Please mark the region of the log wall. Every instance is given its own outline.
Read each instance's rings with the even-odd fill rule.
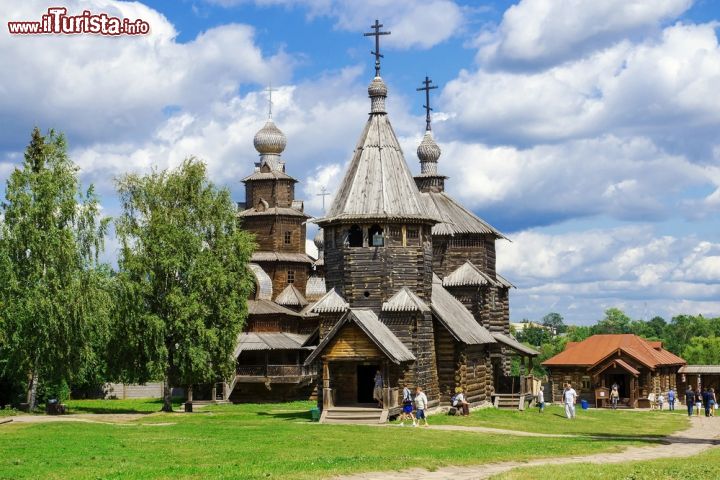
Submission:
[[[295,181],[287,179],[270,179],[266,180],[250,180],[245,183],[246,199],[246,208],[252,208],[257,206],[260,202],[261,198],[268,202],[270,207],[290,207],[294,198],[294,187]]]

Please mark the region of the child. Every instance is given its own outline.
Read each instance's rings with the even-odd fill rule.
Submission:
[[[428,403],[427,397],[420,386],[416,387],[415,403],[417,423],[414,424],[414,426],[419,426],[421,420],[424,420],[425,426],[429,426],[426,416],[426,411]]]
[[[539,409],[539,413],[543,413],[545,404],[544,399],[544,393],[541,384],[537,397],[538,405]]]
[[[659,394],[657,401],[660,412],[661,411],[663,410],[664,398],[665,397],[661,394]]]
[[[412,393],[409,387],[406,385],[403,390],[403,409],[400,415],[400,426],[404,426],[404,422],[408,417],[412,420],[413,426],[417,426],[415,418],[413,415],[413,405]]]

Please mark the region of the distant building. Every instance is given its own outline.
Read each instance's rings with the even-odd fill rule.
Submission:
[[[581,342],[568,342],[564,351],[542,363],[548,370],[551,384],[553,401],[560,401],[564,384],[570,381],[580,397],[594,404],[596,388],[610,388],[617,383],[622,403],[631,408],[637,407],[639,400],[667,392],[671,388],[677,388],[678,371],[687,363],[683,359],[664,349],[661,342],[649,341],[632,334],[606,334],[592,336]]]
[[[546,330],[550,331],[550,327],[545,326],[534,322],[513,322],[509,324],[517,333],[522,332],[527,328],[537,328]]]

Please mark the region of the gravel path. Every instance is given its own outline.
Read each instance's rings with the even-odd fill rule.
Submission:
[[[620,463],[650,460],[662,458],[676,458],[693,456],[720,443],[720,417],[693,417],[691,421],[692,425],[689,429],[674,434],[663,439],[663,444],[643,447],[631,447],[619,453],[604,453],[585,456],[558,457],[533,460],[525,462],[507,462],[458,467],[443,467],[431,472],[424,469],[414,469],[391,472],[373,472],[337,477],[338,480],[441,480],[451,478],[455,480],[480,480],[521,467],[570,464],[575,463],[593,463],[597,464]],[[556,436],[554,435],[534,434],[531,436]],[[475,429],[472,427],[466,427],[462,430]],[[511,432],[502,431],[505,435]]]
[[[12,423],[39,423],[62,422],[75,422],[92,423],[121,425],[145,417],[151,414],[69,414],[67,415],[19,415],[11,417]]]

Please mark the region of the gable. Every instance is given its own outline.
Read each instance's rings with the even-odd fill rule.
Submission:
[[[373,358],[380,358],[384,356],[383,354],[371,339],[354,323],[348,323],[341,330],[329,344],[323,357],[329,360],[350,359],[357,359],[358,357]]]

